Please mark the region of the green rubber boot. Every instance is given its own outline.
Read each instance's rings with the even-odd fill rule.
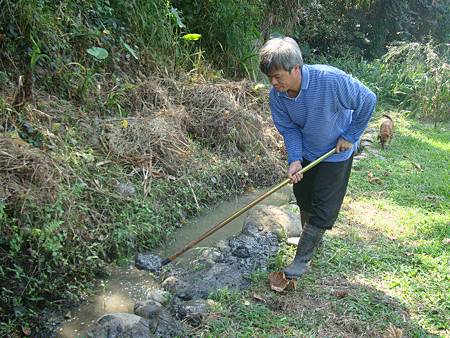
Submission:
[[[307,223],[305,223],[301,236],[298,243],[296,255],[292,263],[283,270],[285,274],[286,278],[294,279],[299,278],[305,273],[307,272],[309,268],[308,264],[310,261],[321,241],[325,231],[325,229],[318,228]]]

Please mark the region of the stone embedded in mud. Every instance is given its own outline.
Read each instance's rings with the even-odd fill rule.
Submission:
[[[201,257],[205,259],[206,261],[210,263],[219,262],[223,259],[222,254],[219,249],[215,248],[207,248],[204,250],[202,250],[201,255]]]
[[[136,315],[127,313],[110,313],[112,314],[107,314],[98,319],[96,326],[88,333],[88,337],[96,338],[99,337],[105,338],[128,337],[150,337],[151,330],[149,321],[142,318]]]
[[[136,255],[135,260],[135,264],[136,268],[149,271],[152,272],[159,272],[162,266],[161,264],[162,260],[159,256],[149,253],[140,253]]]
[[[158,323],[156,329],[154,333],[156,337],[167,338],[178,337],[182,335],[183,329],[182,325],[167,311],[163,309],[160,313]]]
[[[163,281],[161,285],[166,291],[172,292],[176,290],[176,288],[181,282],[179,279],[173,276],[170,276]]]
[[[217,242],[216,247],[222,254],[226,254],[229,253],[231,249],[228,244],[228,240],[219,240],[221,241]]]
[[[242,258],[246,258],[250,257],[250,253],[249,250],[246,246],[242,245],[241,246],[237,246],[233,251],[232,254],[237,257]]]
[[[165,290],[184,300],[189,300],[193,298],[194,294],[194,289],[192,289],[196,286],[191,285],[188,283],[173,276],[170,276],[163,281],[161,285],[164,289]]]
[[[250,236],[242,233],[239,235],[234,237],[229,240],[229,245],[231,249],[232,254],[237,257],[243,258],[247,258],[255,255],[256,251],[259,251],[259,248],[255,247],[259,244],[257,238],[253,236]]]
[[[178,304],[177,309],[177,313],[180,319],[184,319],[188,320],[192,324],[197,325],[201,324],[201,322],[205,320],[208,315],[210,311],[216,303],[214,301],[207,299],[206,300],[202,299],[196,299],[192,300]]]
[[[159,303],[164,306],[168,305],[170,302],[172,298],[172,295],[168,292],[163,290],[157,289],[155,289],[148,292],[147,296],[149,299]]]
[[[300,237],[292,237],[288,238],[286,242],[288,243],[286,244],[293,245],[297,246],[299,241]]]
[[[255,228],[259,231],[278,233],[279,236],[296,237],[300,236],[301,232],[301,224],[299,215],[297,215],[278,207],[267,205],[262,206],[257,206],[250,210],[242,231],[244,233],[256,235]]]
[[[145,301],[142,301],[135,304],[134,309],[134,313],[139,316],[148,319],[152,319],[159,316],[160,311],[161,312],[162,308],[162,304],[153,300],[149,300]]]

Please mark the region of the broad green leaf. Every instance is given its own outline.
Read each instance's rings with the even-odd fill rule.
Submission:
[[[182,38],[189,41],[196,41],[200,39],[201,39],[202,35],[200,34],[192,33],[190,34],[185,34]]]
[[[100,60],[106,59],[108,57],[108,53],[106,49],[99,47],[92,47],[86,50],[91,55]]]
[[[124,47],[137,61],[138,59],[138,57],[136,52],[131,46],[126,43],[127,42],[122,41]]]

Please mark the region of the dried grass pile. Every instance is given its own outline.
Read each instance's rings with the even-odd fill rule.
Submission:
[[[127,91],[121,104],[130,117],[123,120],[117,120],[113,123],[104,122],[101,132],[109,152],[129,162],[135,166],[149,166],[162,168],[166,173],[177,174],[177,168],[183,169],[185,162],[190,156],[190,147],[189,140],[193,139],[228,156],[241,156],[249,159],[248,166],[249,172],[258,172],[256,166],[263,162],[267,169],[267,179],[278,173],[278,161],[275,154],[279,151],[280,138],[271,121],[266,89],[255,87],[254,83],[247,81],[192,82],[189,78],[178,80],[154,77],[149,78]]]
[[[33,199],[39,204],[52,201],[58,188],[59,179],[54,166],[50,158],[43,153],[40,149],[34,148],[25,142],[18,138],[13,138],[0,134],[0,199],[5,200],[7,204],[12,205],[21,201],[28,197]]]
[[[155,111],[171,109],[172,105],[170,97],[169,90],[177,86],[175,81],[167,78],[166,79],[154,77],[148,79],[145,81],[138,84],[128,92],[126,94],[123,101],[123,108],[128,112],[135,116],[147,116],[152,115]]]
[[[238,104],[240,106],[246,109],[258,111],[260,114],[270,116],[270,114],[267,89],[263,86],[259,85],[254,85],[256,84],[247,80],[242,80],[238,82],[230,81],[225,81],[217,83],[216,86],[220,89],[227,92],[231,93],[234,99]]]
[[[197,138],[212,146],[224,146],[228,149],[236,147],[240,150],[244,150],[246,145],[251,144],[261,139],[263,126],[263,121],[259,113],[255,110],[241,106],[232,90],[228,90],[225,86],[221,86],[210,84],[191,84],[183,87],[179,94],[179,99],[181,103],[185,108],[189,116],[187,130]]]
[[[136,165],[157,166],[161,167],[167,172],[173,174],[177,173],[185,161],[189,158],[190,152],[190,144],[183,131],[179,122],[173,118],[173,113],[165,111],[160,111],[151,117],[141,118],[132,118],[125,120],[119,121],[114,124],[105,123],[105,135],[108,147],[111,153]]]

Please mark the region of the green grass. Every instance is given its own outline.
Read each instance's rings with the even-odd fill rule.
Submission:
[[[450,237],[449,178],[450,130],[448,124],[435,129],[430,125],[413,120],[408,120],[394,114],[395,126],[395,137],[386,151],[381,151],[376,143],[373,147],[383,158],[371,155],[356,165],[351,176],[349,190],[337,222],[333,230],[329,232],[313,263],[311,272],[299,281],[297,290],[284,294],[277,294],[269,290],[266,273],[257,273],[251,290],[235,293],[225,290],[214,297],[220,303],[216,312],[201,332],[204,337],[254,337],[356,337],[360,336],[381,337],[389,330],[397,330],[408,337],[450,336],[450,330],[450,268],[449,246],[442,241]],[[294,252],[294,248],[285,246],[272,261],[272,270],[278,270],[289,261]],[[381,180],[379,184],[370,184],[368,177],[368,171]],[[257,293],[265,302],[255,300],[252,293]]]

